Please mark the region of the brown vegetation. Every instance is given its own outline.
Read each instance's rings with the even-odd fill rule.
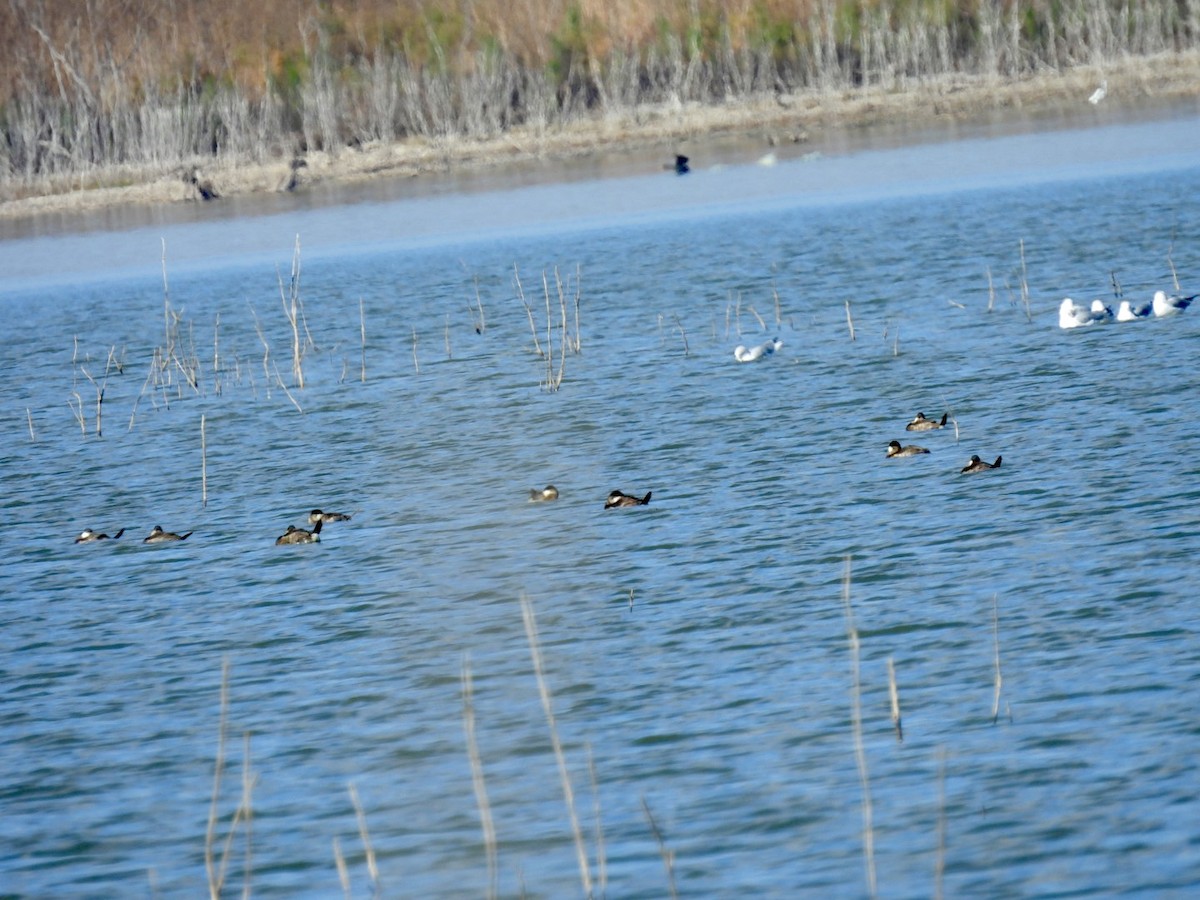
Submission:
[[[273,163],[284,168],[295,157],[409,140],[483,142],[515,133],[538,135],[606,117],[634,117],[643,109],[778,102],[845,91],[902,91],[945,78],[1012,80],[1084,66],[1107,67],[1130,58],[1193,50],[1200,44],[1200,0],[960,0],[602,0],[360,0],[350,3],[276,0],[247,4],[193,0],[88,0],[13,0],[0,6],[0,200],[172,174],[178,179],[198,167]]]

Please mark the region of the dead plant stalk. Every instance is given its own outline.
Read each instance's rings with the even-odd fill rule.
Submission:
[[[873,818],[868,769],[862,727],[860,660],[860,642],[854,619],[850,593],[851,577],[851,560],[846,556],[843,583],[843,598],[851,660],[852,689],[851,693],[853,737],[862,797],[863,841],[869,897],[877,897],[877,885],[874,854]]]
[[[547,719],[553,750],[558,768],[574,841],[584,896],[588,898],[593,896],[590,868],[585,845],[575,806],[574,794],[561,742],[558,735],[550,692],[545,677],[535,616],[532,603],[527,596],[522,595],[521,604],[525,628],[541,702]]]
[[[305,322],[306,342],[301,342],[299,326],[303,313],[300,297],[300,279],[301,265],[300,236],[296,235],[289,285],[286,296],[281,274],[277,270],[282,306],[292,331],[293,341],[292,368],[293,382],[301,390],[305,386],[302,364],[305,347],[312,341],[307,336],[307,326]]]
[[[496,834],[485,784],[484,775],[476,734],[472,679],[469,654],[463,660],[461,675],[463,698],[463,718],[465,735],[472,774],[473,785],[479,809],[488,868],[488,886],[487,897],[491,900],[497,896],[498,876]]]

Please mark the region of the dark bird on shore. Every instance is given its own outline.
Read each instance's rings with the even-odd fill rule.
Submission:
[[[117,539],[121,537],[125,529],[121,529],[111,536],[105,533],[98,533],[90,528],[85,528],[75,540],[74,543],[101,541],[99,540]]]
[[[923,431],[940,429],[946,426],[948,418],[948,413],[944,413],[940,421],[926,418],[924,412],[918,412],[915,418],[905,426],[907,431]]]
[[[968,464],[961,469],[961,473],[975,473],[1001,467],[1002,457],[998,455],[994,463],[988,463],[984,461],[977,455],[972,455]]]
[[[142,540],[145,543],[156,543],[182,541],[187,539],[193,532],[190,531],[181,535],[177,533],[164,531],[161,526],[155,525],[148,536]]]
[[[318,520],[311,532],[300,529],[293,525],[289,525],[285,533],[276,539],[275,545],[279,545],[313,543],[319,542],[319,535],[322,528],[323,521]]]
[[[604,507],[606,509],[644,505],[650,502],[652,492],[648,492],[644,497],[639,498],[635,496],[626,494],[619,490],[613,490],[606,500]]]
[[[200,180],[198,170],[194,169],[188,174],[184,175],[184,181],[195,189],[199,196],[204,201],[209,201],[220,198],[210,179]]]
[[[307,163],[305,159],[301,157],[294,157],[289,164],[290,174],[287,180],[282,186],[282,190],[288,192],[293,192],[299,184],[299,169],[307,167]]]
[[[322,522],[350,521],[352,515],[333,512],[325,512],[319,509],[312,509],[308,518],[309,523],[314,524]]]
[[[896,440],[892,440],[888,445],[886,455],[887,458],[898,457],[906,457],[930,453],[928,449],[914,445],[902,446],[900,442]]]
[[[675,158],[674,170],[677,175],[683,175],[690,172],[689,159],[687,156],[677,154]]]

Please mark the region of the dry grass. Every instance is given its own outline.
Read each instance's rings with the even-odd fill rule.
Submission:
[[[309,150],[304,182],[349,182],[383,178],[408,178],[458,168],[478,168],[647,146],[662,146],[667,153],[681,140],[740,133],[783,143],[822,130],[899,122],[911,127],[945,121],[967,121],[1080,108],[1102,75],[1109,83],[1108,107],[1138,108],[1200,95],[1200,52],[1186,53],[1168,53],[1009,78],[948,74],[895,85],[848,86],[836,89],[809,88],[772,96],[751,95],[724,102],[644,103],[631,108],[598,110],[555,124],[515,124],[492,136],[466,137],[453,133],[372,139],[356,144],[353,150]],[[180,203],[193,197],[193,189],[159,161],[92,167],[85,187],[75,175],[42,176],[24,187],[0,182],[0,217],[20,217],[54,211],[85,211],[118,204]],[[289,177],[289,156],[218,156],[205,163],[204,175],[220,188],[222,197],[275,191]]]

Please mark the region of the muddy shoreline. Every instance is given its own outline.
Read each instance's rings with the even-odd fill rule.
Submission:
[[[950,126],[994,126],[1008,122],[1047,121],[1049,127],[1160,114],[1200,112],[1200,52],[1123,60],[1120,64],[1084,67],[1017,80],[958,77],[847,91],[810,92],[727,105],[644,108],[599,117],[556,129],[519,129],[489,141],[413,140],[368,146],[335,154],[311,153],[298,173],[297,193],[324,187],[455,172],[493,170],[609,154],[659,155],[669,161],[677,151],[696,156],[712,143],[741,141],[762,149],[853,143],[854,133],[874,129],[893,129],[898,143]],[[90,183],[120,183],[109,187],[46,186],[46,193],[0,202],[0,218],[11,221],[86,213],[116,207],[200,202],[197,187],[184,181],[178,168],[168,171],[126,168],[87,176]],[[199,167],[199,174],[224,198],[283,191],[292,173],[288,158],[265,164],[208,163]],[[1107,95],[1096,105],[1087,100],[1100,83],[1107,82]]]

